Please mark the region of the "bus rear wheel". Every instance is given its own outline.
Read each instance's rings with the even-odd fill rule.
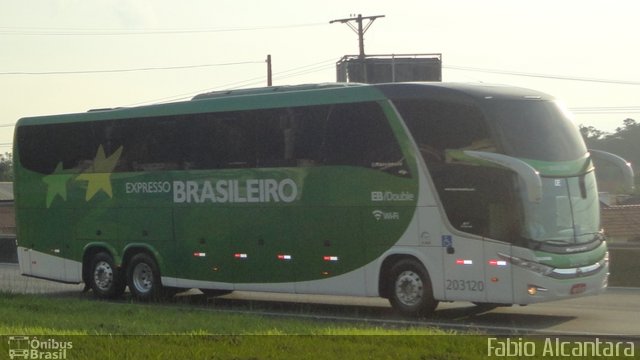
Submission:
[[[159,269],[154,259],[149,255],[145,253],[138,253],[131,258],[127,266],[127,283],[131,293],[134,298],[140,301],[150,301],[160,299],[162,292],[162,287]]]
[[[425,316],[431,314],[437,306],[439,302],[434,299],[432,287],[430,279],[426,270],[417,260],[407,258],[399,261],[392,266],[389,272],[388,287],[389,300],[393,308],[400,313],[407,316]]]
[[[120,271],[116,266],[113,258],[108,252],[97,252],[91,259],[88,280],[89,284],[88,284],[98,298],[109,299],[113,299],[121,296],[124,292],[126,285]]]

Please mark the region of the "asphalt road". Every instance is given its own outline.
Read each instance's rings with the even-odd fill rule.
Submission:
[[[467,302],[441,303],[433,317],[419,321],[418,324],[468,329],[475,329],[503,334],[530,334],[535,333],[559,335],[573,335],[623,337],[640,337],[640,288],[609,288],[604,294],[540,304],[499,308],[489,311],[483,311]],[[319,316],[354,317],[366,320],[397,319],[386,300],[377,298],[363,298],[244,292],[236,292],[220,298],[204,300],[205,305],[218,309],[248,309],[270,312],[299,313],[303,312]],[[91,297],[82,293],[83,285],[71,285],[20,276],[17,264],[0,264],[0,291],[35,294],[55,294],[59,296]],[[196,289],[181,296],[184,299],[203,299]],[[202,300],[185,300],[186,303],[192,302],[202,305]]]

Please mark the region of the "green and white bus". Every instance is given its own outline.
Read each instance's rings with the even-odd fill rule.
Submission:
[[[401,313],[424,316],[435,309],[439,301],[469,301],[479,304],[526,304],[597,293],[606,288],[608,273],[607,246],[600,228],[599,203],[591,155],[567,113],[548,95],[520,88],[442,83],[371,84],[322,84],[206,93],[184,102],[22,119],[17,123],[14,142],[15,190],[19,263],[24,275],[71,283],[84,283],[100,298],[120,297],[128,286],[133,297],[144,301],[182,289],[197,288],[206,293],[224,294],[235,290],[384,297]],[[632,177],[631,169],[623,162],[621,166]]]

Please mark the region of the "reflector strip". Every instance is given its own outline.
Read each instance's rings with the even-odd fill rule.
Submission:
[[[244,259],[248,257],[249,256],[245,253],[238,253],[234,254],[234,257],[240,259]]]
[[[325,261],[339,261],[339,257],[337,256],[324,256],[323,259]]]
[[[292,256],[290,255],[282,254],[278,254],[277,257],[280,260],[291,260],[292,258]]]
[[[206,257],[206,253],[202,252],[194,252],[193,255],[195,257]]]
[[[473,260],[461,259],[457,259],[456,262],[457,265],[471,265],[473,264]]]
[[[507,261],[503,260],[490,259],[488,263],[492,266],[506,266],[508,265]]]

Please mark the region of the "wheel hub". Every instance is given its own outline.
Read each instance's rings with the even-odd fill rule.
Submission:
[[[410,306],[416,305],[421,301],[423,292],[423,283],[418,274],[412,271],[404,271],[397,277],[395,291],[398,298],[403,304]]]
[[[132,280],[133,285],[139,293],[146,293],[152,290],[153,284],[153,272],[150,266],[144,263],[141,263],[136,265],[133,271]]]
[[[94,281],[98,288],[102,290],[107,290],[112,286],[114,276],[112,266],[111,268],[110,264],[104,261],[99,261],[96,265],[94,269]]]

